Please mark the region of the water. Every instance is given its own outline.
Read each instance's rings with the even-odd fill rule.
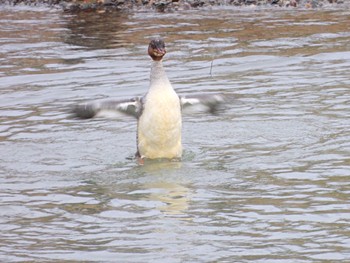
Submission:
[[[4,262],[295,262],[350,262],[350,90],[350,47],[350,11],[338,9],[315,10],[231,8],[186,11],[170,14],[139,12],[124,14],[65,14],[57,10],[2,6],[0,10],[0,173],[0,260]],[[70,104],[109,97],[124,98],[145,94],[148,86],[150,60],[145,53],[149,39],[157,34],[165,38],[168,51],[164,64],[170,79],[179,94],[191,94],[219,92],[235,98],[225,111],[215,116],[201,112],[185,113],[183,135],[185,152],[182,162],[151,162],[141,167],[127,158],[135,153],[135,121],[127,117],[111,120],[92,120],[82,121],[69,119],[66,111]]]

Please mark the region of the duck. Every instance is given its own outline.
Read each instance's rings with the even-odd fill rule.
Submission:
[[[225,101],[224,96],[220,94],[205,94],[197,96],[179,96],[173,88],[168,78],[163,66],[163,58],[166,52],[164,39],[158,38],[151,40],[148,46],[148,54],[151,58],[150,83],[148,91],[144,96],[123,100],[108,99],[88,102],[76,105],[72,107],[71,112],[75,118],[85,119],[103,116],[103,112],[109,111],[114,111],[121,112],[134,117],[137,119],[137,150],[135,156],[141,163],[146,159],[160,159],[181,160],[183,150],[182,143],[182,111],[184,107],[201,104],[205,106],[209,112],[213,113],[218,110],[218,106]]]

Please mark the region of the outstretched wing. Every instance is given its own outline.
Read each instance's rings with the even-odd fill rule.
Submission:
[[[180,100],[182,108],[186,108],[189,106],[201,105],[205,107],[208,112],[212,113],[216,113],[219,109],[221,105],[225,102],[225,98],[223,95],[217,94],[201,94],[203,95],[191,96],[180,96]]]
[[[86,119],[95,117],[108,115],[107,112],[120,112],[137,118],[140,114],[142,107],[141,98],[136,97],[131,99],[125,100],[102,100],[84,103],[85,104],[79,104],[72,107],[70,111],[73,117],[81,118]]]

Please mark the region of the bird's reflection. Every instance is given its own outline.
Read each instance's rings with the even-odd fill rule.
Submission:
[[[157,209],[167,216],[175,216],[184,220],[191,220],[187,212],[192,195],[191,190],[187,185],[189,184],[188,179],[178,175],[182,174],[180,170],[183,164],[179,161],[152,160],[147,162],[141,168],[145,174],[146,173],[152,177],[151,181],[144,183],[143,187],[150,193],[146,198],[147,200],[160,202]]]
[[[183,185],[170,182],[162,181],[164,182],[160,182],[147,185],[146,186],[153,189],[155,191],[147,197],[152,201],[159,201],[163,204],[159,206],[158,205],[158,209],[166,215],[181,216],[181,218],[186,218],[188,208],[191,194],[189,189]]]

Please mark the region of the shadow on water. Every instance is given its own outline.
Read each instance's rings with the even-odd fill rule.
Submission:
[[[77,13],[70,16],[69,15],[66,26],[69,31],[64,34],[64,41],[69,44],[85,47],[92,49],[104,49],[126,47],[134,44],[133,43],[132,39],[128,38],[128,34],[126,33],[129,27],[125,23],[128,19],[128,15],[123,13],[108,13],[104,14],[92,13],[88,15],[84,13]]]

